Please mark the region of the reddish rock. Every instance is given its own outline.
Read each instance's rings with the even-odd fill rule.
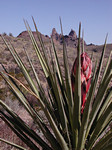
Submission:
[[[69,34],[69,37],[73,37],[73,38],[77,39],[77,35],[75,31],[72,29],[71,30]]]
[[[55,28],[53,28],[52,31],[51,37],[56,40],[60,42],[61,35],[58,34]]]
[[[75,47],[76,48],[78,44],[78,40],[76,32],[72,29],[71,29],[70,33],[68,35],[64,35],[65,42],[67,46],[71,47]],[[58,33],[57,32],[55,28],[53,28],[52,31],[51,36],[53,39],[55,44],[63,44],[63,42],[62,35]],[[18,37],[23,38],[27,40],[31,39],[30,38],[29,35],[27,31],[24,31],[18,35]],[[50,37],[48,35],[44,35],[39,32],[44,42],[50,42]],[[37,33],[33,31],[34,32],[32,32],[36,39],[37,40],[38,40],[37,35]],[[81,42],[82,44],[82,40],[81,38]],[[85,41],[84,44],[86,45]]]

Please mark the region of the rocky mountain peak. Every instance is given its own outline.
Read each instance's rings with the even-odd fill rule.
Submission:
[[[55,28],[53,28],[52,31],[52,35],[54,35],[58,34]]]
[[[76,40],[77,36],[77,34],[76,33],[72,28],[71,31],[70,30],[69,36],[74,37]]]
[[[76,32],[72,29],[71,29],[70,33],[68,35],[64,35],[65,42],[67,46],[73,47],[77,47],[78,43],[78,40]],[[53,28],[52,31],[51,36],[53,39],[55,43],[57,43],[62,44],[63,42],[62,35],[57,32],[55,28]],[[29,40],[30,36],[29,38],[29,35],[27,31],[24,31],[17,36],[20,37],[27,39],[25,40]],[[50,37],[48,35],[44,35],[40,33],[42,38],[44,42],[50,42]],[[38,39],[36,32],[33,32],[33,34],[36,39],[37,41]],[[85,45],[87,44],[85,43],[84,43]]]
[[[55,28],[52,29],[52,34],[51,35],[53,39],[58,40],[60,39],[60,36],[57,32]]]

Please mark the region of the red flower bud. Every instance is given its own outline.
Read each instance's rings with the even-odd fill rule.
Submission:
[[[81,54],[81,91],[82,99],[81,97],[82,101],[81,108],[81,112],[82,114],[85,106],[86,98],[86,96],[90,86],[91,81],[91,77],[92,65],[91,60],[87,54],[86,52],[85,52]],[[74,94],[75,88],[75,81],[76,71],[77,61],[77,57],[74,63],[72,69],[71,78],[72,90]]]

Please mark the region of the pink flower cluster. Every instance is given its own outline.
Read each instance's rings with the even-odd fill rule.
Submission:
[[[89,89],[91,83],[91,79],[92,65],[91,59],[89,57],[86,52],[83,52],[81,55],[81,97],[82,95],[81,101],[82,99],[81,108],[81,113],[83,113],[86,101],[86,96]],[[75,88],[75,81],[76,71],[77,61],[77,57],[73,65],[72,70],[71,77],[72,91],[74,94]]]

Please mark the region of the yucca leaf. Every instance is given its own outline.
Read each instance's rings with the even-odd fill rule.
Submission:
[[[56,109],[54,106],[54,111],[55,109],[59,111],[56,111],[57,115],[56,113],[57,119],[59,118],[58,122],[59,121],[60,122],[61,120],[61,124],[59,125],[63,125],[62,126],[65,130],[66,118],[64,110],[62,97],[58,88],[58,86],[55,73],[54,71],[54,75],[53,77],[51,73],[49,77],[48,80],[49,78],[48,84],[50,84],[51,92],[54,99],[54,102],[56,103],[54,103],[56,107]],[[59,116],[57,116],[58,113]]]
[[[28,129],[28,127],[26,127],[24,123],[22,121],[10,108],[1,101],[0,100],[0,104],[4,105],[2,106],[6,108],[4,109],[8,111],[8,113],[16,120],[14,122],[18,124],[15,124],[17,130],[17,125],[19,129],[19,126],[21,126],[21,132],[23,130],[24,133],[26,131],[27,134],[31,135],[31,136],[35,141],[35,137],[34,133],[32,134],[31,130]],[[36,123],[38,124],[45,136],[49,141],[53,148],[58,150],[59,148],[60,150],[60,145],[58,143],[52,135],[44,123],[40,122],[41,123],[37,122]],[[44,145],[42,146],[47,148],[45,149],[50,149],[49,146],[46,145],[45,142],[42,141],[40,137],[40,140],[39,137],[36,136],[36,142],[38,138],[38,142],[40,145]],[[13,124],[13,121],[12,122]]]
[[[33,73],[35,78],[38,85],[39,86],[40,85],[40,81],[39,80],[35,69],[32,63],[32,61],[29,56],[28,53],[25,48],[24,48],[27,58]]]
[[[41,65],[43,69],[45,76],[48,77],[48,69],[45,61],[41,53],[38,45],[36,41],[30,28],[28,23],[26,23],[28,22],[24,20],[24,22],[30,37],[32,43],[37,56],[39,59]]]
[[[19,128],[14,126],[15,124],[15,120],[13,124],[13,120],[11,125],[11,121],[9,117],[5,115],[5,119],[3,116],[2,119],[3,121],[4,119],[4,122],[8,124],[8,125],[15,133],[23,142],[27,144],[30,148],[36,150],[34,149],[38,150],[36,149],[40,150],[36,147],[33,147],[36,145],[32,145],[32,144],[31,140],[27,138],[25,134],[22,134],[24,133],[20,130],[25,128],[20,128],[19,130]],[[43,145],[42,143],[38,142],[37,141],[37,138],[36,141],[36,142],[39,143],[40,145],[42,144],[43,149],[44,148],[47,150],[47,149],[50,150],[52,149],[48,146],[45,146],[44,142]],[[55,144],[57,143],[54,143],[55,148],[56,147]],[[30,131],[31,133],[31,128]],[[18,118],[17,119],[18,121]],[[17,125],[18,127],[18,124]],[[38,140],[39,141],[41,140]]]
[[[82,53],[84,53],[84,29],[82,32]]]
[[[97,59],[95,62],[95,66],[93,71],[92,82],[93,83],[94,83],[96,75],[98,62],[97,63]]]
[[[55,124],[55,123],[50,114],[47,110],[46,108],[42,107],[42,108],[44,111],[50,123],[52,128],[53,128],[53,130],[57,137],[58,140],[59,138],[59,144],[61,141],[63,145],[60,146],[63,146],[65,148],[67,148],[67,145],[64,144],[65,142],[57,127]],[[51,143],[53,140],[52,138]],[[35,116],[34,119],[35,121]],[[34,95],[35,97],[35,94]],[[36,97],[37,97],[37,96],[36,95]]]
[[[59,140],[58,142],[60,142],[58,143],[62,142],[64,146],[64,148],[68,145],[64,145],[65,140],[64,140],[57,127],[52,117],[51,116],[51,115],[46,108],[46,106],[45,108],[42,104],[41,106],[42,108],[46,115],[46,116],[48,119],[50,123],[52,128],[53,128],[54,133],[55,133]],[[48,136],[48,139],[50,135],[51,137],[50,133],[46,132],[46,133],[45,132],[44,128],[46,127],[43,128],[42,124],[39,124],[41,123],[37,121],[41,121],[39,116],[36,114],[35,114],[34,110],[32,114],[32,112],[29,108],[28,106],[28,109],[26,103],[25,105],[23,100],[23,102],[24,106],[29,110],[27,111],[31,111],[30,114],[33,118],[34,120],[35,121],[36,121],[44,133],[45,135],[46,134],[46,139]],[[14,90],[17,94],[19,96],[20,93],[20,95],[21,97],[21,93],[18,92],[20,91],[16,90],[18,89]],[[15,88],[17,88],[13,85],[12,87],[12,82],[11,84],[12,88],[16,89]],[[32,94],[37,98],[37,97],[33,92]],[[54,141],[52,138],[51,143]],[[54,144],[55,146],[56,141]]]
[[[57,95],[56,91],[55,93],[56,89],[55,91],[55,85],[53,80],[54,80],[51,72],[50,65],[49,64],[47,55],[45,49],[44,51],[44,47],[42,47],[43,53],[44,53],[44,57],[46,61],[46,66],[48,67],[46,67],[48,70],[47,69],[48,73],[47,75],[45,74],[47,79],[47,81],[49,85],[49,86],[51,89],[51,91],[53,95],[56,101],[57,100],[59,99],[57,98],[55,98]],[[40,54],[36,56],[38,56],[38,59],[41,55],[41,59],[38,60],[42,61],[40,60],[43,59],[43,58],[40,52],[38,48],[36,46],[36,51],[39,51],[38,53]],[[39,40],[41,43],[42,46],[42,39],[41,39],[37,29],[36,24],[35,25],[36,31],[38,35],[39,39]],[[35,42],[35,39],[33,35],[31,34],[34,41],[31,42]],[[43,71],[45,72],[44,69],[44,65],[42,65]],[[30,28],[28,25],[27,23],[27,25],[29,29],[29,30],[31,33]],[[59,110],[61,110],[60,108]],[[57,101],[56,102],[57,104]]]
[[[106,128],[110,121],[111,118],[112,120],[112,102],[108,107],[106,111],[105,110],[104,114],[102,114],[97,123],[92,135],[90,138],[90,139],[87,145],[87,149],[90,150],[92,146],[98,137],[101,132],[102,132],[104,128]]]
[[[59,62],[56,51],[54,43],[52,38],[51,36],[51,40],[53,52],[56,66],[56,74],[57,78],[61,91],[63,98],[64,107],[65,111],[68,121],[69,121],[70,118],[68,110],[68,106],[69,102],[68,101],[67,94],[64,81],[63,79],[62,72],[60,67]]]
[[[43,41],[40,34],[38,30],[34,19],[32,15],[32,19],[36,30],[37,36],[39,40],[42,50],[44,51],[45,48],[44,45]]]
[[[47,107],[51,114],[53,113],[53,110],[51,110],[52,108],[50,106],[50,102],[49,104],[47,98],[46,100],[44,89],[43,89],[38,77],[35,69],[29,56],[26,50],[25,51],[30,65],[35,78],[37,82],[37,84],[39,88],[39,97],[41,98],[42,95],[42,99],[44,103]]]
[[[109,140],[112,139],[112,129],[108,131],[100,140],[100,141],[97,142],[93,148],[93,150],[99,150],[103,149],[105,145],[108,145]]]
[[[45,53],[45,48],[44,43],[42,39],[41,35],[38,30],[34,19],[32,16],[32,18],[35,28],[39,42],[43,52],[45,60],[45,62],[47,65],[47,67],[49,67],[47,63],[47,61]]]
[[[60,115],[61,120],[62,124],[61,122],[63,129],[63,133],[65,138],[67,142],[68,144],[69,142],[69,148],[71,148],[71,146],[69,134],[68,122],[69,122],[67,117],[66,114],[66,109],[65,111],[66,108],[64,100],[62,94],[59,93],[62,93],[58,90],[61,90],[57,87],[57,88],[59,95],[59,103],[58,101],[59,105],[59,111],[61,108]],[[56,82],[56,77],[57,77],[55,73],[55,82],[57,86],[59,84]]]
[[[112,148],[112,142],[106,146],[104,146],[102,150],[111,150]]]
[[[112,52],[111,50],[108,60],[107,59],[107,63],[103,74],[101,84],[107,72],[108,67],[111,60]]]
[[[44,111],[46,115],[46,116],[48,119],[54,132],[56,136],[59,141],[58,142],[62,144],[60,144],[63,149],[64,150],[64,149],[67,150],[68,148],[66,143],[59,131],[53,119],[50,114],[46,108],[46,107],[43,106],[43,103],[40,103],[42,108]],[[10,85],[11,85],[13,89],[14,88],[15,89],[16,87],[14,85],[12,86],[12,82],[11,84],[10,81],[8,80]],[[18,91],[19,92],[17,89],[16,90],[13,90],[17,92]],[[31,116],[33,115],[31,113],[33,112],[30,112]],[[19,93],[16,94],[20,94],[20,98],[21,96],[21,94]],[[33,95],[37,97],[34,93]],[[31,111],[29,109],[28,107],[28,111]],[[35,120],[35,115],[33,119]],[[25,104],[23,104],[27,106],[26,107],[28,106]],[[52,140],[51,141],[52,143]]]
[[[35,22],[33,18],[32,17],[33,20],[37,35],[41,46],[43,52],[46,65],[48,69],[48,76],[46,76],[48,84],[51,90],[52,94],[53,95],[55,100],[57,100],[56,95],[58,94],[55,92],[55,88],[52,87],[55,87],[55,82],[54,84],[55,81],[53,80],[55,80],[52,74],[51,70],[52,70],[50,66],[49,59],[49,57],[46,52],[43,41],[40,34],[39,33],[37,29],[36,23]],[[57,103],[60,104],[56,101],[54,101],[55,105],[57,105]],[[44,72],[44,67],[43,70]],[[59,110],[61,110],[60,108]]]
[[[26,50],[25,51],[30,65],[35,78],[38,86],[39,88],[39,98],[40,96],[40,92],[42,96],[43,94],[44,98],[42,99],[45,105],[46,105],[50,112],[52,112],[51,108],[52,109],[50,106],[50,103],[48,103],[48,99],[47,101],[46,96],[44,96],[45,94],[44,89],[43,89],[38,77],[35,69],[29,56]]]
[[[35,21],[34,23],[38,37],[41,44],[45,58],[47,67],[49,71],[49,79],[52,85],[52,87],[54,87],[52,74],[51,72],[51,68],[50,70],[48,60],[46,53],[46,50],[45,52],[43,45],[42,47],[42,42],[43,43],[41,39],[38,31],[36,26]],[[53,93],[55,93],[55,90],[53,88]],[[55,96],[57,95],[56,93]],[[61,110],[63,109],[58,109]],[[34,22],[34,19],[33,20]],[[47,76],[46,75],[46,77],[47,77]],[[63,118],[63,117],[62,116],[62,118]]]
[[[106,109],[111,102],[112,94],[112,86],[107,93],[103,101],[103,105],[102,103],[101,108],[99,111],[97,119],[99,119],[99,117],[100,117],[102,113],[104,113]]]
[[[13,83],[11,83],[10,79],[9,81],[7,77],[7,80],[5,77],[6,82],[8,80],[8,83],[14,91],[25,107],[26,109],[30,114],[33,119],[39,126],[46,136],[46,138],[49,138],[49,135],[51,140],[52,138],[51,143],[52,145],[55,145],[56,141],[54,142],[54,141],[53,137],[49,131],[48,131],[46,127],[45,129],[45,126],[41,119],[40,117],[32,108],[28,103],[22,94],[16,87]],[[37,96],[29,90],[27,91],[29,92],[37,98]],[[46,129],[47,131],[48,132],[45,131]],[[53,141],[54,143],[52,144]],[[10,77],[12,77],[11,75]],[[24,85],[23,87],[25,87]],[[42,126],[44,125],[44,127]],[[14,80],[14,77],[13,78]]]
[[[20,67],[23,71],[25,78],[26,76],[26,80],[28,80],[29,84],[32,86],[34,86],[34,83],[33,85],[32,80],[29,75],[22,62],[18,56],[16,52],[15,51],[16,56],[14,55],[12,51],[11,50],[13,49],[10,49],[10,50],[15,58]],[[48,118],[49,120],[50,118],[50,123],[51,123],[56,132],[55,132],[59,137],[59,139],[62,139],[60,140],[64,142],[64,140],[58,130],[59,129],[55,129],[57,128],[56,125],[53,124],[55,124],[53,120],[52,118],[51,120],[51,116],[49,112],[47,111],[49,110],[46,110],[44,105],[42,101],[41,100],[41,104],[40,102],[42,109],[43,107],[43,109],[45,113]],[[34,87],[33,89],[36,93],[39,97],[39,94],[36,88]],[[5,39],[4,41],[6,42]],[[7,46],[7,43],[6,44]]]
[[[71,87],[71,81],[69,69],[67,57],[67,53],[65,45],[63,51],[63,55],[64,59],[63,57],[64,61],[65,74],[66,88],[67,96],[69,107],[70,105],[70,109],[72,110],[73,113],[73,108],[74,104],[73,101],[72,88],[71,89],[72,85]]]
[[[53,88],[51,87],[54,87],[53,81],[54,79],[52,75],[51,69],[52,70],[50,66],[51,66],[49,62],[49,57],[46,52],[44,44],[40,34],[38,31],[36,24],[33,17],[32,17],[36,31],[37,35],[38,38],[42,49],[42,51],[44,55],[44,57],[42,59],[44,60],[45,59],[44,63],[45,62],[47,67],[46,67],[48,70],[48,75],[46,76],[48,84],[51,89],[51,91],[54,97],[55,97],[55,93]],[[34,37],[33,36],[34,41],[36,41]],[[42,65],[43,70],[44,72],[44,69]],[[38,57],[39,59],[39,55],[37,55]],[[29,28],[30,30],[30,27]],[[40,53],[41,55],[41,52]]]
[[[58,141],[59,142],[62,149],[63,150],[69,150],[66,142],[65,141],[63,137],[60,133],[55,123],[54,122],[54,121],[50,115],[50,113],[48,117],[50,118],[48,118],[52,128]]]
[[[80,53],[81,55],[80,46],[80,38],[81,26],[81,22],[79,25],[79,37],[78,41],[77,54],[77,66],[76,70],[75,85],[74,100],[73,120],[74,124],[74,131],[75,139],[74,148],[77,148],[78,140],[79,133],[79,129],[81,124],[81,66]]]
[[[105,82],[105,86],[101,89],[103,91],[100,93],[97,100],[96,98],[96,100],[98,103],[98,106],[97,103],[96,103],[93,108],[90,115],[90,121],[88,126],[90,127],[87,128],[87,132],[86,137],[88,133],[88,129],[91,128],[90,131],[89,135],[91,135],[94,130],[95,127],[96,129],[96,123],[99,116],[99,113],[101,116],[103,112],[102,109],[103,97],[102,92],[103,92],[103,95],[107,89],[108,84],[110,81],[112,77],[112,75],[110,75],[110,76],[106,83]],[[108,102],[107,106],[111,103],[109,102]],[[106,109],[107,111],[108,106]],[[107,101],[109,100],[108,98]],[[99,112],[101,111],[102,113]],[[94,112],[95,111],[97,112]],[[92,121],[94,122],[91,122]]]
[[[103,76],[103,78],[99,86],[99,88],[97,93],[100,93],[102,88],[104,87],[105,83],[109,77],[109,75],[111,72],[112,61],[110,61],[110,56],[112,55],[110,54],[108,62],[107,62],[106,72],[105,72],[105,75]],[[103,103],[104,103],[104,107],[103,104],[101,105],[101,109],[99,110],[100,111],[99,113],[97,113],[99,117],[101,115],[101,112],[103,112],[104,109],[104,110],[107,104],[108,104],[109,98],[111,96],[111,93],[109,94],[109,96],[108,95],[105,97],[105,100],[103,100]],[[106,89],[105,89],[105,92],[106,92]],[[97,95],[96,98],[97,98],[98,94]],[[107,98],[107,96],[109,97]],[[97,103],[97,100],[96,100]],[[94,76],[93,76],[94,77]],[[108,99],[108,100],[107,99]],[[94,104],[95,105],[95,104]],[[100,111],[101,110],[101,111]]]
[[[66,105],[65,112],[67,109],[68,113],[67,116],[69,116],[68,119],[69,124],[70,122],[69,126],[71,123],[72,129],[73,131],[73,119],[72,121],[73,111],[74,105],[72,92],[71,79],[70,73],[69,70],[68,60],[67,55],[67,51],[64,39],[62,26],[61,17],[60,19],[61,33],[62,34],[63,44],[63,58],[64,64],[65,78],[66,92],[66,97],[64,97],[66,101],[65,102],[65,107]],[[70,146],[69,146],[71,150],[71,145],[70,138],[69,139],[69,144]],[[62,84],[64,85],[63,81],[62,79]],[[60,74],[61,76],[61,73]]]
[[[54,80],[51,72],[51,69],[49,67],[48,58],[46,54],[45,48],[44,48],[42,40],[37,29],[35,22],[34,23],[36,30],[40,43],[41,44],[44,55],[48,69],[49,71],[48,70],[49,74],[49,77],[50,83],[52,86],[50,87],[54,88],[52,90],[53,94],[56,98],[57,101],[58,99],[57,103],[60,111],[59,110],[60,118],[62,121],[61,122],[63,126],[64,130],[66,128],[67,131],[67,123],[65,122],[67,122],[64,110],[63,103],[60,96],[56,82],[56,77],[54,76],[55,77]],[[48,83],[49,85],[49,82]]]
[[[112,95],[112,87],[108,90],[107,94],[106,94],[102,104],[100,107],[100,108],[94,121],[90,131],[90,134],[92,134],[92,131],[93,133],[95,126],[96,128],[96,124],[99,118],[100,116],[101,118],[101,115],[105,112],[108,107],[109,104],[110,106]]]
[[[70,106],[73,112],[73,104],[74,106],[73,102],[73,98],[71,85],[71,81],[69,69],[68,60],[67,55],[67,51],[64,39],[64,37],[62,34],[63,40],[63,56],[64,64],[65,74],[66,88],[67,95],[68,103]],[[62,29],[62,23],[61,25],[61,31]],[[62,33],[63,35],[63,30]]]
[[[11,142],[4,139],[0,138],[0,141],[5,142],[5,143],[14,147],[21,150],[25,150],[27,149],[23,147]]]
[[[104,46],[102,52],[100,60],[97,71],[96,70],[95,79],[93,82],[93,84],[90,89],[89,95],[87,101],[87,103],[91,103],[89,105],[90,108],[92,105],[93,101],[93,97],[95,93],[96,88],[100,74],[100,73],[102,66],[104,55],[106,47],[106,45],[107,37],[106,37]],[[91,127],[93,121],[92,119],[91,124],[89,121],[89,125],[88,125],[86,137],[87,137],[87,136],[89,133],[89,131]],[[93,113],[95,113],[94,111]],[[89,113],[88,115],[90,115]]]
[[[16,87],[20,90],[21,93],[25,96],[21,89],[20,88],[13,79],[9,77],[12,82],[13,83],[14,83]],[[3,64],[1,62],[1,65],[6,74],[9,74],[7,70]],[[16,98],[17,98],[17,97],[14,91],[10,89],[12,93],[13,93]],[[1,74],[1,73],[0,72],[0,74]]]
[[[18,91],[20,90],[13,84],[15,83],[12,83],[12,82],[9,78],[5,73],[1,72],[2,77],[5,79],[5,80],[10,86],[20,100],[23,104],[31,116],[33,116],[33,110],[29,104],[24,96],[21,92],[22,91]]]
[[[8,107],[2,102],[3,108],[4,106],[6,111],[7,109],[7,111],[11,116],[13,119],[14,120],[10,120],[10,117],[8,120],[11,122],[12,121],[13,126],[15,122],[15,126],[18,126],[21,130],[22,131],[24,132],[34,140],[41,146],[47,150],[47,149],[50,150],[51,148],[40,138],[42,137],[40,137],[35,133],[37,132],[35,132],[31,129],[29,127],[20,117],[13,112],[13,110],[12,110]],[[57,142],[58,147],[59,149],[59,146]],[[44,124],[44,128],[46,128],[45,126]],[[15,127],[16,129],[17,131],[17,127]],[[48,131],[47,129],[45,130]],[[55,142],[56,144],[56,141]]]
[[[58,107],[61,123],[61,125],[63,129],[62,128],[63,132],[62,130],[63,134],[65,134],[65,140],[67,137],[67,139],[70,143],[70,140],[68,128],[68,122],[64,107],[64,103],[65,105],[64,100],[62,94],[61,95],[60,90],[57,85],[58,85],[56,73],[56,68],[54,64],[52,56],[51,55],[52,61],[51,59],[52,63],[53,71],[54,76],[55,88],[56,86],[55,91],[57,91],[57,94],[55,95],[58,95],[57,99],[58,99],[57,103],[58,101]]]
[[[79,136],[78,146],[77,150],[79,150],[83,149],[88,135],[91,127],[90,122],[89,124],[90,118],[89,120],[91,110],[92,108],[93,100],[96,89],[97,83],[99,78],[100,72],[102,66],[103,60],[104,55],[106,46],[106,39],[105,42],[102,52],[98,68],[97,70],[97,60],[96,63],[92,79],[90,89],[88,95],[87,100],[84,111],[82,121],[82,123]]]
[[[9,127],[15,132],[17,136],[19,136],[20,139],[24,141],[24,143],[26,143],[31,149],[35,149],[39,150],[37,146],[30,140],[28,136],[23,133],[20,127],[18,129],[18,125],[16,126],[15,127],[15,122],[12,117],[7,116],[7,115],[2,112],[0,112],[2,115],[2,117],[1,117],[3,121],[7,124],[8,124]],[[6,106],[2,101],[2,104],[0,100],[0,102],[4,108],[6,108],[9,112],[10,113],[13,115],[14,113],[15,112],[11,111],[10,107],[9,109],[8,106]]]
[[[100,90],[99,93],[97,93],[95,100],[95,102],[93,106],[92,111],[90,115],[90,120],[88,128],[89,129],[95,119],[96,115],[97,116],[99,109],[100,111],[101,105],[102,107],[104,93],[107,91],[108,85],[112,77],[112,71],[109,76],[108,74],[108,76],[106,80],[103,85],[102,85]]]
[[[10,51],[15,60],[22,72],[26,80],[29,84],[32,90],[33,91],[38,95],[39,95],[36,87],[34,83],[27,70],[22,61],[15,50],[11,44],[10,42],[10,46],[9,46],[4,37],[2,37],[6,45]]]
[[[66,91],[65,84],[63,79],[62,72],[60,67],[58,58],[54,44],[52,37],[51,36],[51,40],[53,52],[56,66],[56,74],[57,78],[61,91],[64,101],[65,109],[68,109],[66,108],[68,105],[67,96]]]
[[[51,39],[52,48],[53,52],[56,65],[58,77],[59,77],[59,80],[62,86],[61,90],[62,88],[62,93],[63,91],[65,95],[66,88],[65,90],[65,84],[63,78],[62,73],[59,62],[57,54],[53,40],[52,36]],[[64,95],[64,97],[65,97],[65,96]]]
[[[72,110],[72,114],[73,112],[73,107],[74,103],[73,102],[73,98],[71,84],[71,79],[70,75],[68,62],[67,51],[65,41],[64,39],[62,26],[61,17],[60,19],[61,33],[62,34],[63,44],[63,59],[64,63],[65,77],[65,85],[64,85],[64,81],[62,81],[64,86],[64,88],[66,84],[66,93],[67,103],[70,108],[68,108]],[[60,69],[60,76],[62,76],[61,71]],[[72,117],[70,116],[69,116],[70,118]]]

